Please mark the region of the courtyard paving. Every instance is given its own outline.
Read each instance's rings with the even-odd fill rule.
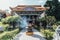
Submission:
[[[53,40],[60,40],[60,36],[56,36],[59,35],[55,33],[53,36]]]
[[[35,29],[33,29],[34,34],[31,36],[26,35],[26,33],[27,29],[25,28],[12,40],[46,40],[40,32],[39,32]]]

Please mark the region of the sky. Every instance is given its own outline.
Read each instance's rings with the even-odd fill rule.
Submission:
[[[9,7],[13,7],[19,5],[44,5],[47,0],[0,0],[0,9],[4,10],[8,9],[9,11]]]
[[[19,5],[44,5],[46,1],[47,0],[0,0],[0,9],[6,10],[4,9],[9,9],[9,7],[13,7]]]

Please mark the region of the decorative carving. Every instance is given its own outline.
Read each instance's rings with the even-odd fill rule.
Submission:
[[[23,9],[26,11],[35,11],[37,9],[33,7],[27,7]]]

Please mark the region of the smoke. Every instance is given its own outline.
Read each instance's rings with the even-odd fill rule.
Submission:
[[[21,16],[20,25],[21,28],[27,27],[28,26],[27,17],[25,16]]]
[[[27,17],[23,15],[24,16],[21,16],[19,17],[18,22],[19,27],[24,28],[28,26]],[[13,15],[18,16],[20,16],[16,13]]]

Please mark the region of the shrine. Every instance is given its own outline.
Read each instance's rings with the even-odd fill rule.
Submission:
[[[45,14],[45,12],[48,8],[49,10],[49,7],[43,7],[40,5],[19,5],[15,7],[10,7],[11,11],[12,16],[13,15],[17,14],[21,16],[25,16],[27,18],[27,22],[32,23],[36,23],[36,22],[39,18],[40,16],[41,18],[41,14]]]

